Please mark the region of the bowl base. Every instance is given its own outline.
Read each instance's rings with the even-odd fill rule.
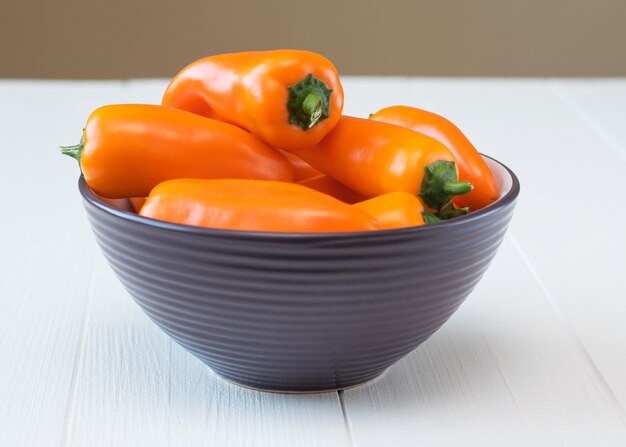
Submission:
[[[280,394],[315,394],[333,392],[343,391],[370,384],[384,377],[391,367],[388,367],[380,373],[375,376],[358,383],[342,387],[314,389],[308,389],[304,386],[300,389],[291,389],[285,390],[277,388],[266,387],[258,386],[226,376],[212,369],[211,370],[217,377],[227,382],[238,386],[256,391]]]

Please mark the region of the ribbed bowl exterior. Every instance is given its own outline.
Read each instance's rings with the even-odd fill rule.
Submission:
[[[89,220],[102,251],[124,286],[149,317],[178,343],[225,378],[250,387],[279,391],[320,391],[349,387],[374,378],[431,336],[453,313],[478,283],[500,245],[512,215],[519,186],[512,172],[513,186],[506,196],[486,209],[445,223],[405,229],[363,233],[307,234],[254,233],[190,227],[151,220],[117,209],[97,198],[80,178],[79,185]]]

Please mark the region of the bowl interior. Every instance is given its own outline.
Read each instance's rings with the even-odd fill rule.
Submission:
[[[513,178],[511,174],[503,165],[491,158],[483,156],[483,158],[494,176],[498,188],[499,194],[499,198],[504,197],[512,189],[513,185]]]

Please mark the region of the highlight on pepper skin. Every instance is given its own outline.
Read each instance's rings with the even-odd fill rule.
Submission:
[[[194,62],[183,69],[175,76],[167,88],[162,100],[163,105],[218,118],[247,130],[274,147],[289,151],[301,149],[316,144],[333,129],[340,117],[343,109],[343,90],[337,71],[332,62],[320,55],[312,52],[299,50],[271,50],[223,54],[207,57]]]
[[[497,186],[493,175],[478,151],[461,130],[453,123],[440,115],[424,110],[407,106],[391,106],[382,109],[370,115],[370,119],[402,126],[423,134],[435,139],[445,145],[453,154],[457,164],[459,180],[468,180],[473,186],[473,190],[466,194],[455,197],[453,201],[458,207],[466,207],[474,211],[482,208],[494,202],[498,197]]]
[[[431,210],[438,211],[454,196],[468,193],[473,188],[469,182],[457,182],[454,156],[441,142],[427,136],[403,127],[377,121],[347,116],[342,116],[339,122],[326,138],[315,146],[296,152],[298,156],[317,169],[355,191],[369,198],[388,193],[401,191],[420,196]]]
[[[335,232],[370,231],[380,229],[377,220],[364,211],[318,191],[293,183],[257,180],[237,179],[208,180],[192,179],[179,179],[165,182],[155,187],[148,197],[140,212],[144,216],[181,224],[236,230],[283,232]]]
[[[88,119],[79,145],[63,149],[63,153],[72,156],[78,160],[87,184],[98,194],[110,198],[145,197],[161,181],[178,178],[243,178],[288,181],[293,181],[293,169],[284,156],[277,151],[249,133],[233,125],[164,106],[131,104],[103,106],[95,110]]]
[[[161,105],[124,104],[99,107],[89,116],[79,144],[60,148],[62,153],[77,159],[87,185],[102,198],[128,201],[128,209],[144,216],[183,224],[249,231],[317,232],[356,231],[402,228],[438,223],[463,216],[492,203],[498,197],[493,175],[476,149],[458,127],[442,116],[408,106],[389,106],[365,119],[341,115],[344,101],[340,78],[332,62],[319,54],[300,50],[270,50],[213,55],[191,63],[175,76],[164,93]]]

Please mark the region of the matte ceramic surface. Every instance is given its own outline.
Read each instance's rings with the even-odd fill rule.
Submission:
[[[245,232],[192,227],[143,218],[127,210],[126,201],[106,201],[93,194],[80,177],[79,186],[90,223],[103,253],[125,287],[150,318],[177,342],[223,377],[249,387],[290,392],[327,390],[350,387],[373,379],[428,338],[448,319],[474,288],[486,270],[505,234],[519,191],[519,184],[514,174],[504,166],[486,157],[499,183],[502,196],[497,202],[484,209],[452,221],[414,228],[360,233],[300,234]]]

